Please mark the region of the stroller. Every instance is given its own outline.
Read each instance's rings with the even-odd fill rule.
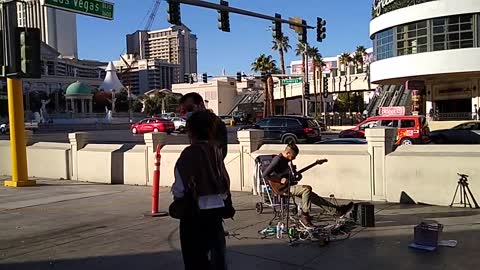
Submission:
[[[299,207],[296,203],[294,197],[286,195],[279,195],[274,193],[271,187],[264,177],[262,173],[270,164],[272,160],[276,155],[259,155],[255,160],[255,172],[254,181],[256,188],[257,193],[260,197],[260,201],[256,203],[256,214],[262,214],[265,207],[273,208],[274,216],[269,222],[270,226],[274,220],[284,220],[287,216],[287,210],[291,211],[292,216],[298,215],[299,211]]]

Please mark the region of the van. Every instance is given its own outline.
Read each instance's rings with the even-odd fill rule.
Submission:
[[[406,145],[428,143],[429,141],[428,135],[430,131],[425,116],[378,116],[376,117],[370,117],[356,126],[354,128],[342,131],[339,135],[340,138],[365,138],[365,129],[379,127],[388,127],[397,128],[398,132],[396,140],[396,145]]]

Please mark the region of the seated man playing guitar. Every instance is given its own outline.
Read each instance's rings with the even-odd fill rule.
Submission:
[[[335,209],[340,216],[344,215],[350,211],[353,207],[353,203],[341,206],[336,206],[318,195],[312,191],[312,187],[307,185],[297,185],[297,182],[301,180],[302,176],[301,173],[315,166],[327,162],[327,159],[319,160],[299,171],[296,171],[296,169],[292,162],[297,157],[299,150],[295,144],[289,144],[282,153],[273,158],[269,166],[263,171],[263,175],[270,185],[275,193],[279,195],[288,194],[288,187],[290,187],[290,194],[302,198],[302,212],[300,222],[307,227],[313,227],[310,216],[311,206],[312,203],[321,207],[330,207]]]

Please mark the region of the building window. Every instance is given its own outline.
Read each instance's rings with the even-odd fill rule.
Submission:
[[[374,41],[376,60],[380,60],[393,57],[393,29],[387,29],[389,30],[382,31],[375,35],[375,43]]]
[[[428,35],[427,26],[427,21],[422,21],[418,22],[412,23],[397,27],[397,56],[419,53],[428,51],[428,40],[427,33]]]
[[[456,49],[465,48],[470,48],[474,47],[473,19],[473,15],[467,14],[468,15],[453,16],[442,18],[438,18],[433,20],[433,26],[432,30],[433,36],[433,51]]]

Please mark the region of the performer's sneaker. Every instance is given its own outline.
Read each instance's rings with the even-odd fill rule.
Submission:
[[[305,214],[302,214],[300,218],[300,222],[305,228],[310,229],[314,228],[316,227],[312,224],[310,216]]]
[[[348,214],[351,213],[354,207],[354,203],[352,202],[349,203],[345,205],[339,206],[337,209],[337,214],[341,217],[343,217]]]

